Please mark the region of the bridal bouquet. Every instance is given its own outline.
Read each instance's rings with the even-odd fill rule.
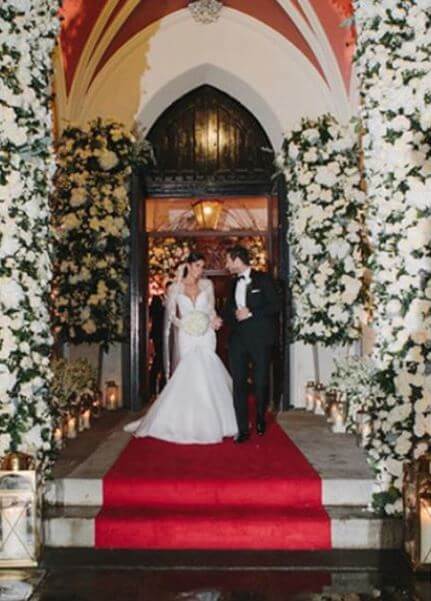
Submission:
[[[188,334],[194,336],[201,336],[205,334],[208,329],[210,321],[208,314],[202,311],[195,310],[186,315],[182,320],[182,329]]]

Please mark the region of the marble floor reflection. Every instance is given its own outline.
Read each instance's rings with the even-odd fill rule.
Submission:
[[[47,571],[42,582],[33,582],[33,594],[20,597],[18,587],[15,594],[0,588],[0,601],[196,601],[389,601],[428,601],[425,597],[421,597],[413,581],[400,582],[397,573],[384,577],[376,572],[347,571],[335,572],[311,570],[296,571],[264,569],[236,570],[178,570],[174,569],[142,570],[138,568],[123,569],[103,568],[68,570],[56,569]]]

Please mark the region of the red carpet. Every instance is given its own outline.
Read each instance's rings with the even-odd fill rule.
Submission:
[[[104,505],[96,519],[96,547],[101,548],[159,549],[267,549],[311,550],[331,548],[330,521],[321,504],[321,480],[302,454],[276,423],[272,421],[264,437],[253,436],[249,442],[236,446],[231,439],[216,445],[177,445],[153,439],[132,439],[103,481]]]

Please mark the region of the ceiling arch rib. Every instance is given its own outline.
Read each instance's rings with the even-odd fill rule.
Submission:
[[[90,87],[84,103],[75,108],[75,119],[91,118],[108,110],[107,101],[112,98],[112,88],[118,87],[120,78],[122,87],[128,89],[128,106],[121,105],[123,99],[119,97],[114,113],[130,125],[136,112],[148,127],[149,108],[157,104],[166,107],[164,91],[170,92],[177,87],[177,96],[167,98],[171,102],[189,90],[184,88],[193,73],[193,86],[208,82],[235,97],[252,111],[260,110],[264,116],[256,115],[263,125],[268,122],[266,129],[275,147],[280,143],[283,129],[290,126],[305,114],[314,116],[324,111],[338,112],[327,85],[322,77],[300,51],[284,37],[262,23],[235,10],[226,9],[217,23],[208,28],[204,28],[189,18],[188,11],[178,11],[141,32],[121,48],[110,60],[98,74]],[[265,69],[255,69],[263,55],[265,59]],[[176,49],[166,62],[166,47]],[[200,82],[195,79],[197,72],[202,78]],[[219,42],[221,34],[224,40],[222,48]],[[136,89],[136,80],[140,80],[140,88]],[[136,101],[133,115],[129,112]],[[242,52],[247,45],[248,52]],[[143,56],[146,64],[142,64]]]

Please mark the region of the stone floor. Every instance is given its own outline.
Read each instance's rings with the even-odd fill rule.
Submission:
[[[31,571],[0,571],[0,601],[227,601],[369,601],[379,599],[383,601],[429,601],[431,593],[429,581],[413,577],[401,554],[392,552],[377,553],[364,552],[313,554],[312,559],[303,553],[290,554],[270,553],[263,554],[241,553],[196,554],[190,553],[150,554],[131,552],[98,552],[50,551],[45,554],[40,569]]]

